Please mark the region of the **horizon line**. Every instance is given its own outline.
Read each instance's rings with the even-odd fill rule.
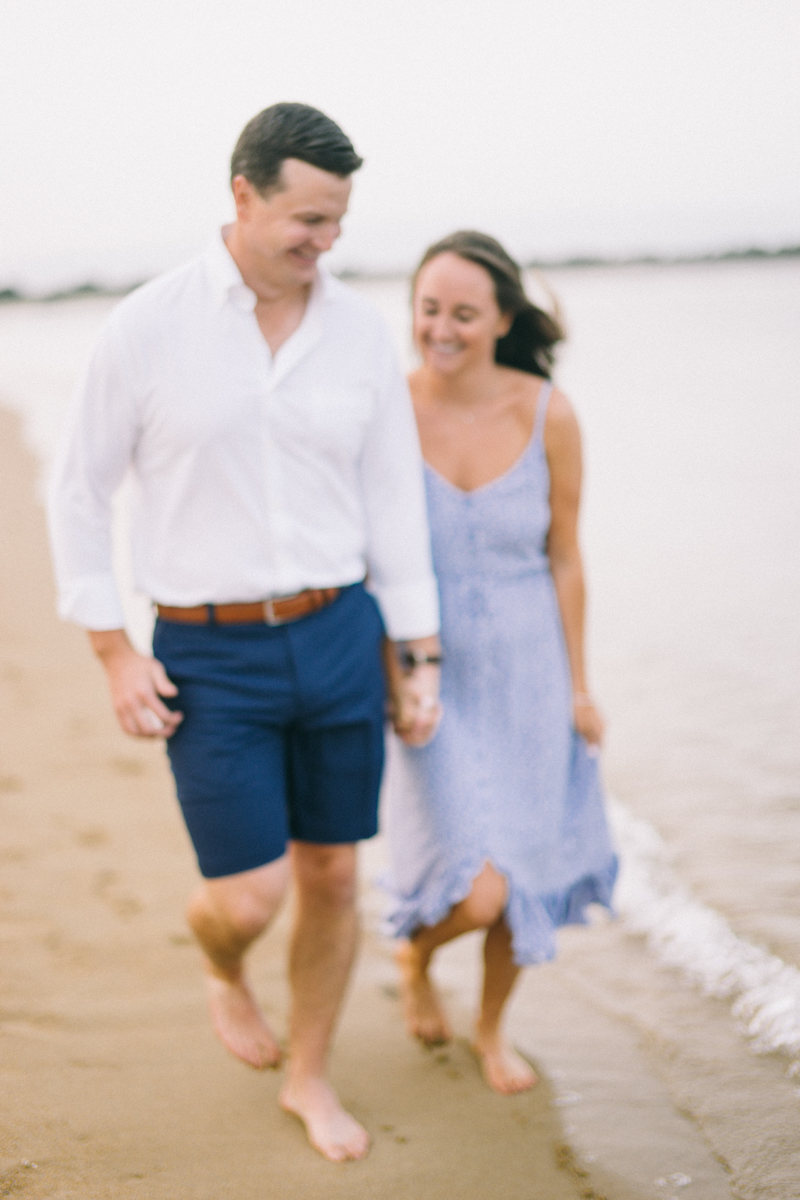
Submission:
[[[657,254],[644,254],[621,256],[578,255],[554,259],[533,259],[520,264],[523,270],[553,270],[583,268],[612,268],[642,266],[672,266],[752,260],[771,260],[785,258],[800,257],[800,243],[772,249],[756,246],[717,252],[688,253],[671,255]],[[126,295],[156,276],[149,276],[124,285],[103,285],[88,281],[71,287],[40,294],[22,291],[16,287],[0,287],[0,304],[33,302],[42,303],[89,297],[109,297]],[[343,268],[332,273],[341,280],[397,280],[407,278],[411,271],[398,270],[374,271]]]

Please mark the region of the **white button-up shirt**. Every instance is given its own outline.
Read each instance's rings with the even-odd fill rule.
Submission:
[[[134,474],[134,508],[131,535],[135,586],[155,601],[177,606],[258,600],[292,594],[307,588],[347,585],[367,577],[391,638],[399,640],[433,634],[438,628],[438,596],[431,564],[420,451],[408,392],[383,321],[368,301],[327,274],[319,272],[300,326],[273,357],[255,319],[255,298],[219,236],[204,255],[137,290],[118,305],[104,329],[79,392],[50,487],[49,513],[61,615],[95,631],[122,627],[123,611],[112,571],[111,499],[130,466]]]

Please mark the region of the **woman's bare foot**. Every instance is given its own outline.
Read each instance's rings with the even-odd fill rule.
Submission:
[[[528,1063],[499,1035],[476,1035],[472,1048],[480,1062],[485,1080],[492,1089],[503,1095],[512,1095],[531,1089],[538,1081],[538,1077]]]
[[[298,1117],[304,1125],[311,1145],[330,1162],[337,1162],[362,1159],[367,1155],[370,1144],[369,1134],[354,1118],[343,1109],[333,1089],[323,1078],[314,1078],[303,1080],[288,1080],[281,1092],[279,1102],[284,1110]]]
[[[452,1031],[438,995],[429,978],[427,968],[422,966],[420,956],[412,941],[401,942],[396,951],[395,959],[399,969],[404,1014],[407,1030],[428,1046],[443,1044],[451,1039]]]
[[[276,1067],[280,1064],[282,1052],[253,995],[244,979],[230,981],[209,972],[206,976],[208,1001],[214,1030],[227,1049],[243,1062],[257,1069]]]

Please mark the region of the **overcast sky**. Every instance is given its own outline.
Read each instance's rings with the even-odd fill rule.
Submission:
[[[37,286],[148,274],[202,245],[231,211],[227,172],[230,151],[244,122],[277,99],[300,100],[319,106],[341,124],[365,159],[337,259],[338,266],[380,269],[409,266],[427,241],[457,227],[476,226],[500,235],[521,258],[588,252],[619,253],[800,243],[800,0],[342,0],[133,0],[0,0],[0,284]]]

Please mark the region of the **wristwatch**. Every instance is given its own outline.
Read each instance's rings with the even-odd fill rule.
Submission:
[[[439,665],[443,662],[441,653],[435,654],[423,654],[404,648],[399,654],[399,661],[405,670],[411,671],[420,666],[428,664],[433,665]]]

